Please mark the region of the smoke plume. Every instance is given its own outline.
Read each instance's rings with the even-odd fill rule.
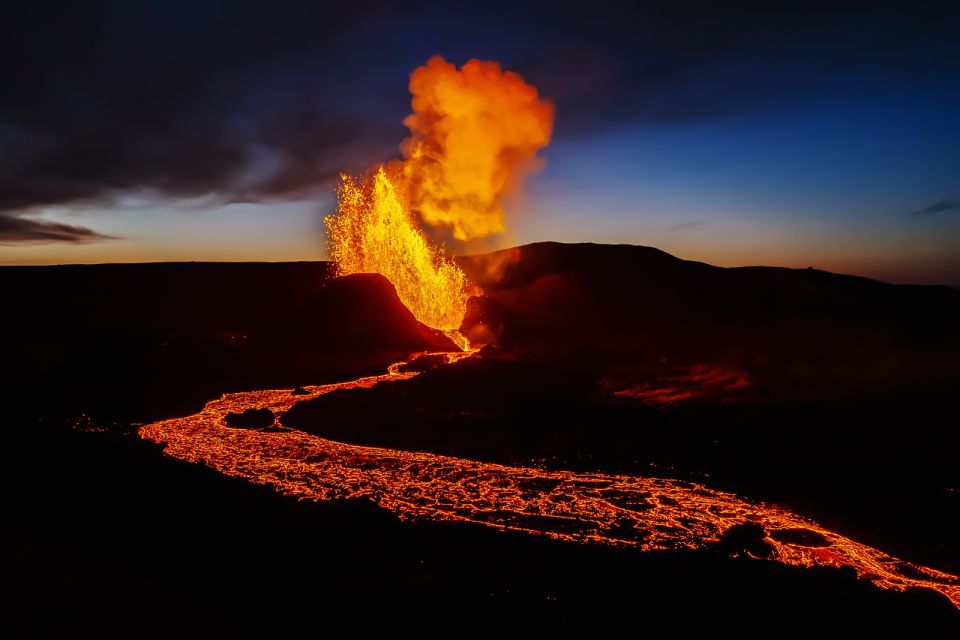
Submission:
[[[519,192],[527,175],[543,164],[537,153],[550,142],[555,108],[550,101],[539,97],[537,89],[516,73],[502,70],[498,63],[470,59],[460,70],[440,56],[434,56],[410,75],[413,113],[403,121],[412,134],[401,146],[404,155],[400,175],[412,207],[428,225],[448,228],[457,241],[479,238],[504,231],[502,196]]]

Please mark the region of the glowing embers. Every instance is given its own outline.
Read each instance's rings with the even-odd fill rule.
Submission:
[[[419,321],[428,326],[443,330],[457,330],[465,315],[467,299],[476,292],[468,283],[459,267],[430,242],[403,204],[396,188],[381,166],[370,183],[358,183],[345,175],[338,194],[338,213],[326,218],[330,256],[337,266],[338,275],[358,273],[380,273],[394,285],[400,299]]]
[[[229,394],[208,403],[199,414],[143,426],[140,436],[167,445],[164,453],[176,458],[206,464],[226,474],[273,486],[281,493],[314,500],[362,496],[406,519],[459,520],[573,541],[585,541],[637,547],[642,550],[698,549],[723,545],[744,529],[757,533],[743,553],[798,566],[848,566],[879,587],[900,591],[913,587],[936,589],[960,608],[960,580],[956,576],[903,561],[828,530],[798,515],[688,482],[633,476],[567,472],[505,466],[424,453],[348,445],[294,431],[233,429],[225,424],[226,415],[252,409],[267,409],[279,416],[297,402],[339,389],[369,387],[382,382],[408,379],[418,374],[398,363],[387,374],[336,384],[308,387],[299,396],[286,389]],[[444,355],[447,362],[470,356],[464,352]]]

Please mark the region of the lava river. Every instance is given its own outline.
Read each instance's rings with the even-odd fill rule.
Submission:
[[[505,466],[427,453],[351,445],[292,430],[277,424],[261,431],[226,427],[227,413],[266,408],[279,416],[297,402],[339,389],[360,388],[412,378],[417,372],[402,372],[400,362],[383,374],[340,383],[306,387],[306,394],[293,395],[290,390],[263,390],[228,394],[207,403],[199,414],[149,424],[141,428],[140,437],[164,444],[166,456],[207,465],[223,473],[273,487],[281,493],[315,501],[364,497],[404,519],[458,520],[577,542],[593,542],[651,550],[702,549],[716,543],[729,528],[748,522],[763,526],[771,551],[769,559],[800,566],[848,566],[878,587],[901,591],[915,586],[941,592],[960,609],[960,577],[910,563],[828,530],[799,515],[686,481]],[[466,357],[468,353],[445,353],[448,363]]]

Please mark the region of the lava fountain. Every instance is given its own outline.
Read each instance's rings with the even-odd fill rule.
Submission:
[[[458,329],[466,311],[466,301],[474,290],[459,267],[436,246],[417,224],[409,209],[404,207],[396,186],[381,166],[370,183],[358,183],[345,175],[338,193],[338,212],[326,219],[331,258],[336,263],[338,275],[358,273],[380,273],[394,285],[400,299],[419,321],[433,328],[449,331]]]
[[[336,213],[325,218],[330,254],[339,275],[369,272],[382,274],[394,285],[400,299],[421,323],[452,333],[461,325],[469,296],[481,293],[429,233],[433,229],[461,242],[489,236],[505,231],[503,197],[519,193],[527,174],[543,165],[536,153],[550,142],[554,107],[516,73],[503,71],[497,63],[470,60],[460,70],[437,55],[411,74],[412,113],[403,121],[412,134],[400,145],[404,158],[378,167],[364,180],[343,176]]]

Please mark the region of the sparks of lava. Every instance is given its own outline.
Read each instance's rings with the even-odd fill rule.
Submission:
[[[519,193],[525,176],[542,164],[536,153],[548,144],[553,126],[553,105],[515,73],[502,71],[497,63],[470,60],[460,70],[437,55],[411,74],[412,112],[404,121],[412,134],[401,146],[405,159],[378,168],[369,179],[358,181],[344,175],[338,194],[338,212],[326,218],[330,255],[340,275],[362,272],[380,273],[393,283],[401,300],[420,322],[441,330],[458,330],[465,314],[467,298],[480,292],[467,281],[462,271],[428,236],[418,222],[443,229],[459,242],[480,238],[505,231],[503,197]]]
[[[396,187],[381,166],[370,184],[360,184],[345,176],[338,194],[339,204],[337,213],[326,219],[331,258],[336,264],[340,275],[356,273],[380,273],[394,284],[400,299],[419,321],[434,328],[445,330],[458,330],[466,311],[466,303],[472,289],[459,267],[432,244],[416,223],[408,209],[404,207]]]

